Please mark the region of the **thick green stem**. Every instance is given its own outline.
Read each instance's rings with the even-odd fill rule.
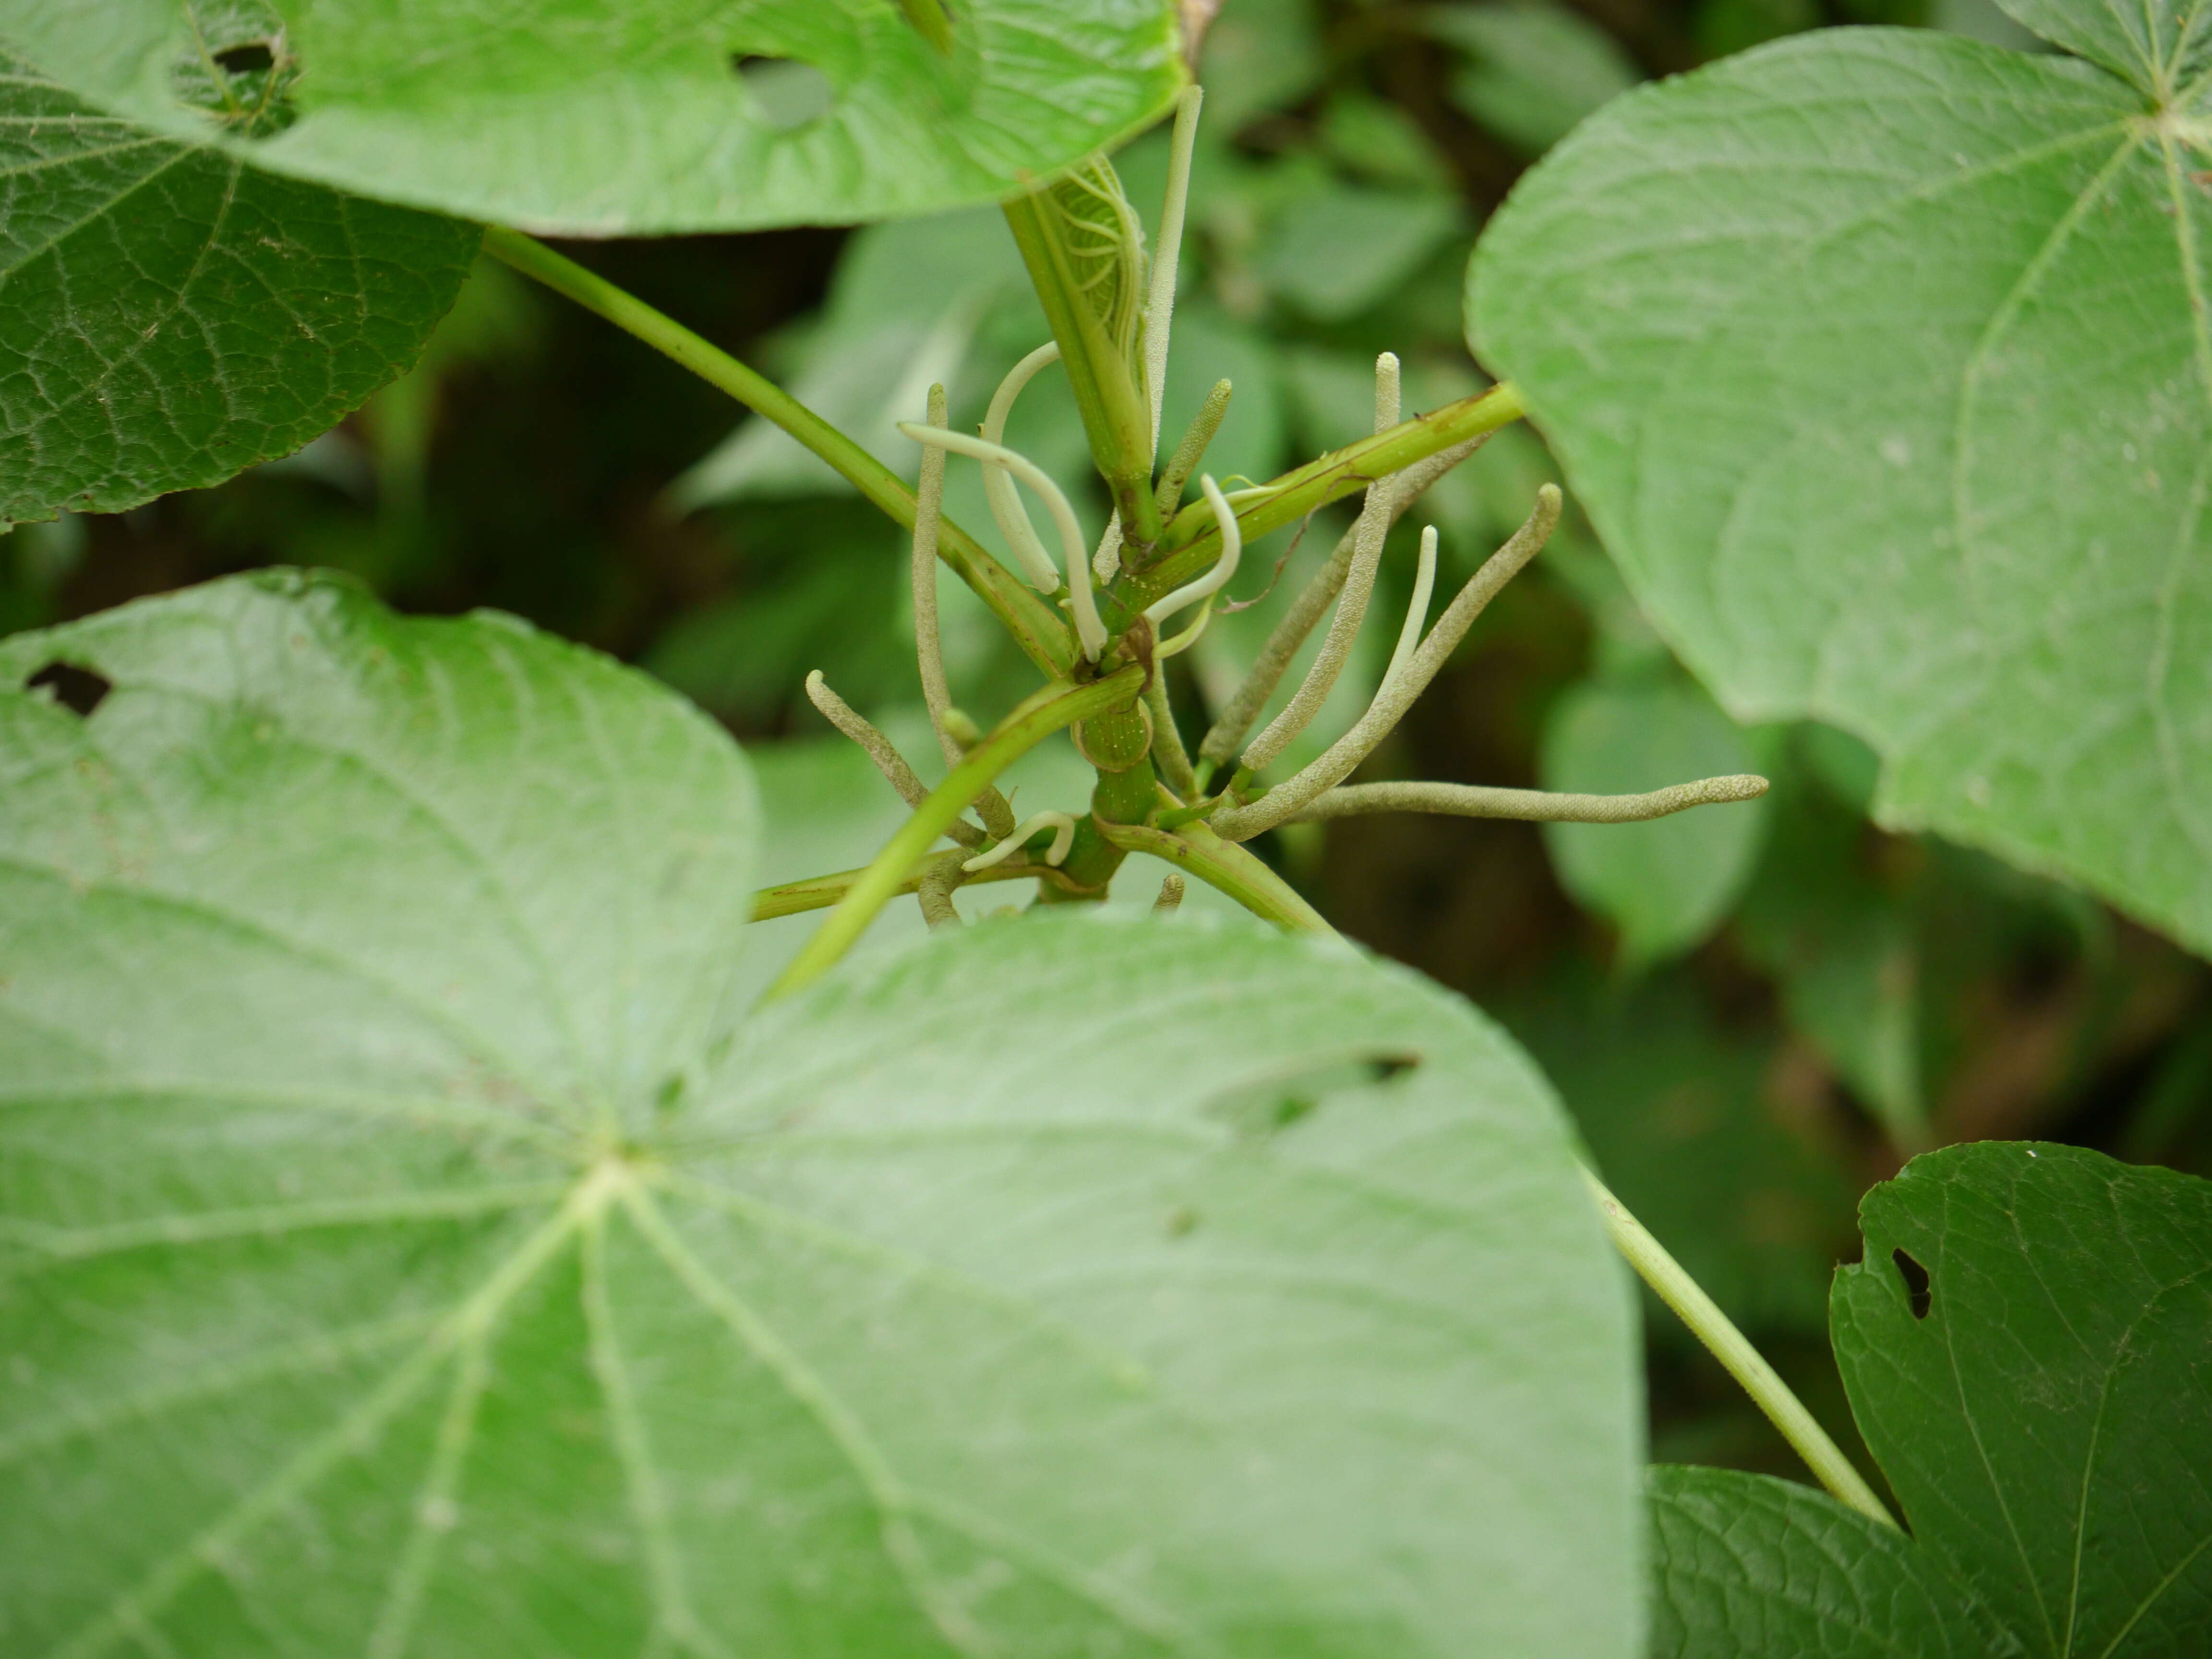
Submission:
[[[1895,1528],[1894,1517],[1848,1459],[1752,1344],[1665,1249],[1587,1168],[1583,1174],[1598,1203],[1612,1242],[1637,1273],[1735,1377],[1826,1487],[1841,1503],[1879,1522]]]
[[[1246,543],[1364,488],[1368,483],[1511,423],[1526,413],[1516,386],[1509,382],[1407,421],[1322,457],[1269,483],[1267,495],[1237,502],[1237,520]],[[1200,501],[1185,508],[1161,532],[1154,560],[1129,579],[1121,597],[1133,609],[1141,609],[1212,566],[1219,553],[1219,529],[1209,507]]]
[[[1161,525],[1151,477],[1152,448],[1150,416],[1125,362],[1079,292],[1047,196],[1042,191],[1009,200],[1002,209],[1061,352],[1061,362],[1083,422],[1095,464],[1108,487],[1128,544],[1148,550],[1160,535]]]
[[[921,805],[836,903],[823,924],[769,989],[771,998],[797,990],[817,979],[842,957],[889,900],[899,892],[917,864],[971,801],[1011,763],[1052,732],[1136,699],[1145,672],[1133,664],[1104,678],[1085,684],[1055,684],[1029,697],[969,752]]]
[[[907,484],[859,444],[744,363],[625,291],[530,237],[495,226],[485,233],[485,251],[653,347],[781,428],[851,482],[862,495],[908,530],[916,520],[916,498]],[[939,556],[989,605],[1034,663],[1055,678],[1066,675],[1078,655],[1073,631],[1059,613],[957,525],[941,520],[938,539]]]
[[[1334,934],[1327,921],[1261,860],[1242,847],[1221,840],[1202,823],[1193,823],[1175,833],[1138,824],[1099,824],[1099,834],[1124,851],[1145,853],[1168,861],[1221,890],[1254,913],[1288,931]]]

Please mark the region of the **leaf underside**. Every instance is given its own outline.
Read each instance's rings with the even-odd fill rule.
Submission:
[[[950,52],[939,51],[890,0],[568,0],[525,8],[483,0],[425,6],[392,0],[285,0],[253,9],[179,0],[25,0],[9,26],[20,45],[89,98],[164,131],[203,135],[210,124],[179,91],[185,70],[243,42],[281,52],[293,70],[282,127],[225,141],[263,167],[392,200],[542,231],[599,235],[672,233],[895,217],[995,198],[1077,161],[1157,117],[1183,79],[1172,9],[1157,0],[957,0]]]
[[[250,465],[298,449],[413,362],[465,278],[479,236],[476,227],[260,173],[216,147],[173,141],[99,112],[0,50],[0,523],[50,520],[58,509],[118,512],[172,490],[214,484]]]
[[[1838,1273],[1831,1303],[1836,1352],[1857,1423],[1899,1497],[1920,1545],[1978,1595],[2029,1654],[2068,1659],[2191,1659],[2212,1628],[2212,1182],[2061,1146],[1981,1142],[1924,1156],[1869,1194],[1862,1206],[1865,1260]]]
[[[2212,8],[2020,0],[2021,19],[2099,60],[2035,57],[1918,31],[1829,30],[1748,53],[1618,100],[1533,172],[1490,228],[1469,275],[1469,335],[1489,365],[1517,380],[1638,598],[1689,664],[1742,719],[1814,715],[1861,734],[1886,757],[1876,809],[1889,823],[1932,829],[2081,880],[2202,949],[2212,944]]]
[[[498,617],[406,622],[332,581],[243,577],[0,646],[0,1648],[28,1655],[859,1655],[1593,1656],[1639,1652],[1638,1402],[1632,1305],[1576,1178],[1559,1112],[1518,1050],[1462,1002],[1343,948],[1188,924],[1065,918],[987,926],[870,959],[749,1018],[731,1006],[755,840],[747,768],[719,730],[643,678]]]

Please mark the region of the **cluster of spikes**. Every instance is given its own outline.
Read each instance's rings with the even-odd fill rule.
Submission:
[[[1386,669],[1366,712],[1318,758],[1273,787],[1256,781],[1322,711],[1351,655],[1366,617],[1390,528],[1427,489],[1482,445],[1480,436],[1367,483],[1358,518],[1285,614],[1191,757],[1172,718],[1160,664],[1196,644],[1242,559],[1239,503],[1271,494],[1271,486],[1228,491],[1201,473],[1197,486],[1218,528],[1222,551],[1209,571],[1149,605],[1118,638],[1109,635],[1097,595],[1121,574],[1118,515],[1093,550],[1066,495],[1046,471],[1003,441],[1012,407],[1032,378],[1062,356],[1050,341],[1018,361],[996,389],[976,434],[948,428],[942,386],[931,388],[926,420],[898,426],[922,451],[912,548],[915,627],[923,696],[947,766],[957,765],[980,733],[951,704],[942,663],[937,611],[938,537],[946,454],[980,462],[989,510],[1024,579],[1068,611],[1085,662],[1101,665],[1115,654],[1147,665],[1142,702],[1159,798],[1144,825],[1096,823],[1103,838],[1134,851],[1170,833],[1240,843],[1283,824],[1374,812],[1419,811],[1475,817],[1617,823],[1660,817],[1698,805],[1750,799],[1766,792],[1766,779],[1747,775],[1706,778],[1639,794],[1596,795],[1434,782],[1347,782],[1443,667],[1487,605],[1543,549],[1560,519],[1561,492],[1545,483],[1527,520],[1485,562],[1430,625],[1438,548],[1435,526],[1422,530],[1411,601]],[[1178,105],[1158,251],[1145,282],[1141,228],[1109,167],[1096,160],[1051,187],[1082,290],[1149,399],[1155,459],[1176,275],[1200,93],[1191,87]],[[954,822],[957,850],[929,858],[910,885],[932,927],[958,923],[950,895],[967,880],[1057,876],[1079,828],[1074,814],[1049,810],[1018,821],[1000,792],[989,787],[971,804],[981,823]],[[919,807],[929,791],[889,738],[830,690],[817,670],[805,683],[810,700],[838,730],[860,745],[908,805]],[[1226,411],[1232,387],[1218,381],[1157,480],[1155,499],[1163,521],[1173,514]],[[1249,734],[1325,613],[1329,627],[1301,684],[1256,737]],[[1401,421],[1400,362],[1385,352],[1376,362],[1375,431]],[[1057,559],[1039,536],[1020,495],[1024,487],[1044,505],[1060,548]],[[1174,909],[1183,891],[1182,877],[1168,875],[1156,908]],[[1192,617],[1172,635],[1166,625],[1187,611]],[[1208,790],[1233,759],[1224,786]]]

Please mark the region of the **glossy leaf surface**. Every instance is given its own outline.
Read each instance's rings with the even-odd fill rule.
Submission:
[[[887,0],[568,0],[527,8],[477,0],[430,5],[393,0],[294,0],[220,7],[188,0],[26,0],[10,9],[9,32],[60,77],[109,108],[168,132],[205,137],[213,108],[231,144],[260,166],[368,194],[527,228],[601,235],[837,222],[917,213],[1000,197],[1118,138],[1158,112],[1182,79],[1171,9],[1156,0],[963,0],[951,8],[951,50],[941,50]],[[283,77],[274,96],[283,117],[248,127],[229,118],[207,88],[228,64],[273,58]]]
[[[1058,917],[979,927],[874,956],[747,1018],[734,1006],[755,833],[745,763],[708,721],[641,677],[499,618],[402,621],[341,585],[279,575],[229,581],[0,644],[0,1315],[12,1358],[0,1396],[0,1644],[11,1652],[945,1655],[1629,1656],[1639,1650],[1637,1361],[1628,1287],[1579,1191],[1560,1113],[1526,1060],[1463,1002],[1344,948],[1188,922]]]
[[[118,512],[172,490],[214,484],[254,463],[290,453],[325,429],[413,362],[465,276],[477,240],[477,228],[258,173],[216,147],[175,142],[102,113],[0,50],[0,522],[49,520],[58,510]]]
[[[1639,600],[1686,661],[1741,719],[1814,715],[1866,738],[1886,760],[1875,809],[1888,824],[1930,828],[2081,881],[2201,948],[2212,940],[2212,356],[2203,250],[2212,244],[2212,115],[2203,8],[2033,0],[2018,15],[2097,61],[2023,54],[1918,31],[1827,31],[1748,53],[1614,102],[1525,179],[1482,244],[1469,280],[1469,333],[1489,367],[1517,380]]]

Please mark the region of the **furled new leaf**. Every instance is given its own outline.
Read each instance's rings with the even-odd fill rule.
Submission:
[[[1969,1596],[1909,1538],[1812,1488],[1773,1478],[1720,1468],[1658,1466],[1649,1474],[1652,1590],[1650,1659],[1994,1659],[1993,1632],[1975,1615]]]
[[[260,173],[207,143],[180,143],[100,113],[0,49],[0,522],[49,520],[59,510],[120,512],[168,491],[213,484],[254,463],[292,452],[321,432],[413,361],[466,276],[479,233],[475,227]]]
[[[221,127],[226,144],[267,168],[410,204],[522,227],[594,235],[851,222],[918,213],[996,198],[1077,161],[1154,117],[1182,76],[1172,9],[1158,0],[957,0],[946,51],[908,16],[942,0],[566,0],[523,8],[486,0],[401,5],[392,0],[279,0],[217,6],[201,0],[17,0],[7,25],[15,41],[88,98],[166,132],[204,137]],[[217,97],[242,72],[271,118],[243,125]]]
[[[281,574],[234,580],[0,644],[0,1647],[10,1653],[569,1655],[1444,1656],[1626,1658],[1638,1651],[1638,1400],[1630,1300],[1576,1176],[1559,1109],[1518,1050],[1459,1000],[1342,947],[1183,922],[1071,918],[984,926],[868,958],[744,1020],[731,1006],[755,836],[745,763],[709,721],[641,677],[499,618],[401,621],[349,587]]]
[[[1930,828],[2077,878],[2201,947],[2212,944],[2212,356],[2206,261],[2212,241],[2212,11],[2179,4],[2019,0],[2019,16],[2096,61],[2026,54],[1919,31],[1824,31],[1730,59],[1614,102],[1527,178],[1484,240],[1470,276],[1469,333],[1489,366],[1516,379],[1646,611],[1739,718],[1814,715],[1868,739],[1886,760],[1875,809],[1887,823]]]
[[[1831,1305],[1837,1356],[1860,1428],[1903,1504],[1917,1540],[2037,1658],[2190,1659],[2212,1629],[2212,1182],[2061,1146],[1982,1142],[1920,1157],[1863,1200],[1864,1261],[1838,1273]]]

